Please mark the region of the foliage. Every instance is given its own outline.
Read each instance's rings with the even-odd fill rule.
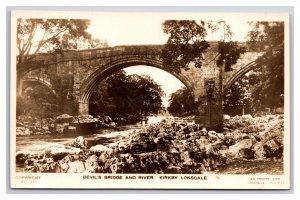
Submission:
[[[89,25],[89,20],[77,19],[24,19],[19,18],[17,21],[17,41],[18,57],[17,59],[18,63],[25,63],[33,59],[38,53],[55,52],[60,51],[66,49],[77,49],[79,44],[84,42],[89,39],[91,39],[91,35],[86,31]]]
[[[147,116],[153,114],[157,114],[164,109],[161,97],[165,95],[160,86],[156,83],[147,75],[126,75],[125,70],[120,70],[109,77],[102,82],[93,93],[90,99],[90,112],[94,115],[98,115],[99,113],[115,117],[121,116],[122,117],[134,116],[140,119],[140,117]]]
[[[242,108],[249,111],[251,108],[252,104],[252,100],[249,85],[249,76],[246,75],[233,84],[231,86],[226,92],[224,95],[224,111],[226,114],[230,114],[234,115],[238,114],[242,114],[243,113],[239,112]]]
[[[241,55],[246,52],[246,48],[231,40],[233,33],[231,30],[229,25],[224,21],[205,21],[207,22],[202,21],[198,24],[192,20],[168,20],[163,23],[163,29],[165,33],[170,34],[169,38],[162,52],[163,64],[177,72],[182,69],[187,70],[192,63],[194,63],[196,67],[201,67],[204,59],[202,54],[208,49],[209,45],[205,38],[209,29],[213,34],[220,30],[223,31],[221,40],[218,43],[218,51],[216,57],[211,61],[215,61],[218,67],[225,67],[224,72],[232,70],[232,65],[236,64]],[[193,98],[185,99],[182,94],[188,95],[188,92],[182,90],[174,94],[170,100],[174,101],[174,109],[172,104],[170,108],[174,115],[185,115],[181,105],[184,105],[183,100],[192,101]],[[193,105],[191,108],[187,108],[187,113],[192,112],[195,110],[194,106],[196,107],[195,103],[188,102],[188,105]],[[239,95],[233,98],[240,99]],[[238,100],[236,103],[240,103]],[[231,99],[230,103],[231,101],[235,99]]]
[[[245,53],[246,51],[246,47],[240,45],[236,42],[232,41],[232,37],[234,34],[231,30],[230,25],[225,22],[227,21],[218,21],[214,22],[212,21],[208,21],[207,24],[208,29],[212,31],[212,33],[215,33],[221,29],[222,33],[222,37],[220,41],[218,43],[218,54],[219,52],[216,62],[217,66],[223,66],[224,63],[225,65],[225,72],[230,71],[232,70],[231,66],[235,64],[240,57],[240,55]],[[228,40],[229,38],[229,41],[225,41]]]
[[[28,87],[24,92],[22,96],[17,97],[17,116],[22,115],[33,116],[39,118],[48,118],[53,117],[57,115],[57,100],[56,98],[50,90],[49,91],[47,87],[38,84],[32,87]]]
[[[229,41],[230,42],[221,41],[219,42],[218,43],[218,51],[220,55],[216,61],[216,63],[218,66],[222,66],[224,61],[225,63],[225,72],[229,71],[233,71],[232,70],[231,66],[237,63],[237,61],[240,57],[240,55],[245,53],[247,48],[242,46],[240,47],[237,42]]]
[[[259,67],[259,71],[256,73],[257,77],[253,77],[251,78],[257,80],[252,82],[254,87],[253,94],[253,98],[254,104],[257,109],[262,109],[266,107],[274,108],[283,105],[282,98],[284,91],[284,22],[257,22],[252,24],[253,30],[249,32],[248,37],[248,43],[250,48],[257,51],[261,51],[265,53],[255,61]]]
[[[186,87],[182,87],[182,88],[171,94],[169,101],[169,106],[167,109],[169,113],[175,116],[182,117],[196,114],[197,112],[197,103],[193,101],[195,100],[194,99],[190,92]]]
[[[189,69],[189,65],[192,61],[195,65],[195,67],[201,67],[203,59],[202,53],[209,47],[208,43],[204,39],[207,34],[206,30],[204,26],[205,24],[202,20],[200,24],[198,24],[192,20],[166,20],[163,24],[163,30],[165,34],[170,34],[170,36],[162,51],[163,65],[173,70],[178,72],[181,68],[186,70]]]

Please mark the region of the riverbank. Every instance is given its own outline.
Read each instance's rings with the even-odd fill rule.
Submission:
[[[218,133],[214,131],[208,131],[199,125],[195,124],[168,122],[162,122],[150,125],[143,129],[128,132],[128,135],[106,143],[100,140],[94,139],[92,141],[82,135],[67,143],[63,144],[55,144],[45,147],[42,152],[35,154],[23,152],[17,152],[16,159],[18,165],[22,165],[25,172],[65,172],[69,173],[80,172],[105,173],[174,173],[193,174],[216,173],[228,171],[234,174],[237,172],[227,166],[235,166],[238,162],[241,167],[234,167],[241,170],[241,174],[247,173],[253,163],[265,165],[272,163],[279,168],[275,169],[278,174],[282,173],[283,163],[282,165],[283,153],[283,115],[269,115],[267,116],[252,118],[252,116],[235,117],[224,120],[224,133]],[[275,174],[271,169],[265,173]],[[259,171],[249,171],[257,174]]]

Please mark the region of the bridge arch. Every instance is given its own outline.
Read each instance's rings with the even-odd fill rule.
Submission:
[[[57,100],[58,96],[56,92],[52,87],[52,85],[48,82],[42,79],[35,77],[27,77],[21,80],[22,84],[21,89],[21,94],[22,96],[23,92],[27,87],[25,87],[33,84],[39,84],[44,86],[50,90],[48,91],[52,91],[51,92],[56,98]]]
[[[102,66],[97,69],[89,76],[84,80],[82,84],[80,89],[79,110],[79,114],[89,114],[89,100],[91,96],[93,91],[100,82],[117,71],[125,68],[133,66],[142,65],[153,67],[161,69],[173,75],[185,85],[191,92],[193,95],[193,85],[189,79],[181,73],[177,73],[168,69],[164,68],[161,60],[153,58],[148,58],[136,56],[126,57],[118,59],[108,63],[104,66]]]
[[[252,70],[253,70],[258,67],[260,66],[254,61],[252,62],[251,62],[245,65],[239,70],[234,74],[231,77],[224,85],[223,93],[224,95],[233,84],[247,73]]]

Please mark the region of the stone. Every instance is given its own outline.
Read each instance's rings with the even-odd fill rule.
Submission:
[[[192,165],[193,164],[193,160],[190,158],[190,154],[189,151],[184,151],[186,152],[182,152],[180,155],[180,158],[184,166],[185,165]]]
[[[28,151],[18,151],[16,154],[16,163],[19,164],[24,164],[24,163],[28,158],[32,156],[32,152]]]
[[[58,166],[57,161],[56,163],[52,157],[45,157],[45,156],[42,158],[31,158],[26,160],[24,164],[26,169],[25,170],[25,171],[30,172],[57,172],[58,170]]]
[[[263,142],[261,140],[259,143],[258,141],[255,145],[254,143],[253,150],[255,154],[255,158],[260,159],[264,158],[265,156],[265,154],[263,146]]]
[[[226,114],[223,115],[223,120],[229,120],[230,118],[230,116]]]
[[[244,115],[242,115],[242,118],[245,119],[252,119],[254,117],[252,115],[248,114]]]
[[[257,142],[251,139],[245,139],[229,147],[228,152],[226,153],[228,153],[230,157],[236,158],[240,158],[240,154],[239,153],[241,149],[250,149],[248,150],[252,149],[253,145]]]
[[[73,117],[67,114],[64,114],[57,116],[55,120],[56,123],[63,123],[68,122],[68,123],[72,121]]]
[[[86,171],[84,163],[81,161],[76,161],[68,163],[69,169],[68,167],[67,173],[82,173]]]
[[[109,127],[116,127],[117,125],[118,124],[114,122],[110,122],[109,125]]]
[[[84,164],[85,166],[86,171],[88,172],[95,173],[100,172],[101,167],[99,166],[98,162],[98,158],[94,153],[92,156],[88,157],[88,158],[85,162]]]
[[[79,148],[71,147],[60,144],[54,144],[50,146],[43,151],[43,154],[47,155],[51,155],[55,160],[60,160],[66,156],[69,155],[75,154],[79,154],[81,151],[81,149]]]
[[[255,158],[255,152],[252,150],[248,148],[243,148],[241,149],[240,149],[238,153],[240,158],[253,159]]]
[[[84,138],[83,136],[79,136],[75,138],[69,145],[73,147],[80,148],[86,148],[87,146],[87,142]]]
[[[165,137],[157,137],[159,138],[155,138],[154,142],[155,142],[157,147],[157,151],[165,151],[167,152],[174,148],[174,146],[171,141],[168,141],[170,140],[163,138]]]
[[[283,153],[283,145],[279,142],[273,139],[268,141],[263,145],[263,146],[265,153],[265,157],[269,158],[274,157],[280,157],[278,158],[282,157]]]
[[[92,146],[90,149],[90,151],[96,153],[96,152],[100,153],[105,152],[112,151],[112,149],[107,147],[107,146],[102,145],[98,144],[100,145]]]
[[[68,126],[66,130],[66,133],[64,134],[76,134],[77,132],[77,128],[74,126]]]
[[[16,127],[16,136],[28,136],[32,133],[31,132],[28,128],[22,127]]]

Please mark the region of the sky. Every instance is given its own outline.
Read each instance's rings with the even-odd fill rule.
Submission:
[[[166,14],[154,13],[103,13],[96,16],[91,16],[91,24],[88,30],[93,36],[103,40],[107,40],[108,44],[111,46],[121,45],[144,44],[162,44],[166,43],[168,36],[167,34],[163,33],[162,26],[163,21],[170,19],[192,19],[197,21],[204,20],[225,20],[231,27],[231,29],[234,34],[232,39],[238,41],[245,41],[245,37],[250,29],[251,28],[249,24],[247,24],[248,19],[241,18],[232,16],[224,16],[214,19],[211,14],[209,15],[193,16],[181,14],[179,15],[174,14],[170,16]],[[208,33],[207,40],[221,40],[221,32],[214,34]]]

